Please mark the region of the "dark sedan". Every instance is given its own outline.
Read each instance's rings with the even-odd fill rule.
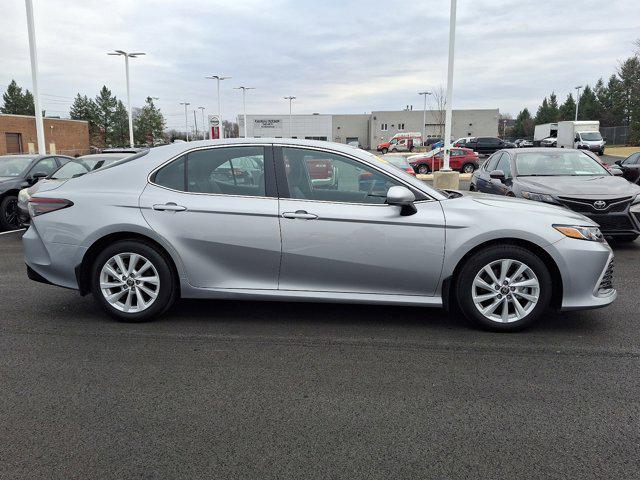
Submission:
[[[495,137],[477,137],[465,143],[465,147],[471,149],[479,154],[486,155],[492,154],[499,150],[506,148],[513,148],[514,144]]]
[[[529,148],[525,150],[511,149],[498,152],[490,157],[484,165],[473,176],[469,190],[523,198],[563,206],[586,216],[599,224],[604,235],[618,241],[634,241],[640,234],[640,186],[633,184],[609,171],[598,162],[580,150],[564,149]]]
[[[624,160],[619,160],[614,163],[622,170],[624,178],[633,183],[640,184],[640,152],[632,154]]]
[[[20,227],[20,222],[18,218],[18,193],[21,189],[31,186],[39,180],[48,176],[72,158],[62,155],[6,155],[0,157],[0,230],[12,230]]]

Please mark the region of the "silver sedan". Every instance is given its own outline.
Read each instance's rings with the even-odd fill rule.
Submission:
[[[302,140],[264,139],[229,139],[167,145],[64,182],[29,198],[30,227],[23,237],[27,273],[32,279],[78,290],[83,295],[90,293],[109,314],[124,321],[145,321],[164,313],[178,297],[298,301],[352,302],[440,307],[457,304],[467,317],[481,327],[502,331],[518,330],[532,323],[549,307],[570,310],[608,306],[617,296],[612,283],[613,253],[595,225],[590,219],[560,207],[516,199],[434,190],[419,180],[368,153],[346,145]],[[330,185],[316,180],[326,177],[327,168],[334,172],[337,180]]]

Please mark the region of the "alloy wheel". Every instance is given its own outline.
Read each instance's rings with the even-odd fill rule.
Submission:
[[[12,227],[17,228],[21,225],[18,219],[18,200],[10,200],[6,205],[3,213],[5,222],[6,224]]]
[[[159,293],[160,285],[160,278],[155,266],[146,258],[138,253],[118,253],[107,261],[103,266],[100,273],[100,289],[104,297],[113,308],[126,313],[136,313],[144,311],[154,303]]]
[[[464,166],[464,173],[473,173],[475,169],[473,165],[469,164],[468,164]]]
[[[473,302],[480,313],[489,320],[501,323],[509,323],[521,320],[527,316],[536,306],[540,297],[540,283],[534,271],[525,263],[511,259],[500,259],[485,265],[475,276],[472,286],[472,296]]]

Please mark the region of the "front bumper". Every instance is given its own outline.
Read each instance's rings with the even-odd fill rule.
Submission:
[[[552,256],[559,269],[562,278],[563,290],[561,306],[561,310],[576,310],[598,308],[611,304],[617,297],[617,292],[614,287],[613,274],[613,253],[608,244],[574,239],[566,238],[546,247],[547,252]]]

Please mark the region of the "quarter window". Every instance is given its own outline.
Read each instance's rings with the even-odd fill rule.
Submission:
[[[379,204],[385,203],[387,192],[390,187],[402,184],[373,168],[355,160],[331,153],[320,151],[291,148],[282,148],[290,197],[297,199],[350,203]]]
[[[158,185],[176,190],[184,191],[186,190],[185,183],[185,162],[186,156],[182,156],[156,172],[153,181]]]

